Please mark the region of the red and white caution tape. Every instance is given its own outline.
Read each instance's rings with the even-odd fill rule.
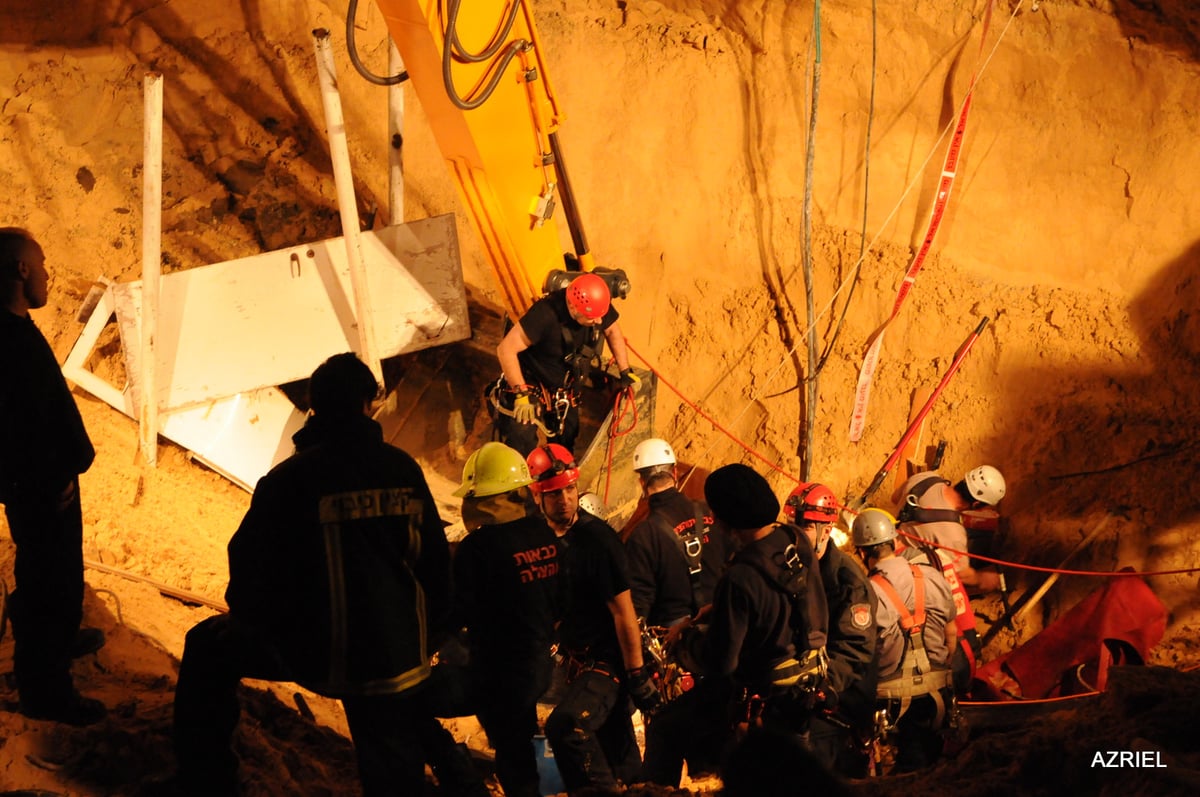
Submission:
[[[851,442],[860,442],[865,426],[872,381],[878,366],[885,330],[898,315],[921,270],[943,218],[954,182],[977,76],[977,72],[972,76],[944,162],[936,198],[923,241],[905,275],[897,294],[890,317],[871,335],[868,351],[864,359],[856,389],[849,436]],[[981,51],[990,26],[992,4],[988,3],[981,39]]]

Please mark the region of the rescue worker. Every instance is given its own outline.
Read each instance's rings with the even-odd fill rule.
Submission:
[[[675,647],[682,664],[704,676],[695,687],[667,705],[647,727],[642,780],[677,789],[685,759],[715,760],[735,736],[735,722],[741,731],[761,726],[806,740],[808,718],[822,707],[825,671],[824,660],[828,611],[813,549],[796,527],[777,524],[780,506],[765,478],[745,465],[733,464],[716,469],[705,482],[704,495],[718,523],[741,544],[717,585],[705,628],[686,620]]]
[[[731,537],[712,532],[713,519],[707,507],[683,495],[677,488],[675,452],[666,440],[651,438],[640,443],[633,453],[633,467],[649,506],[649,515],[632,530],[625,542],[630,564],[631,590],[635,611],[647,627],[668,628],[709,609],[716,583],[733,551]]]
[[[956,485],[933,471],[920,472],[910,477],[901,490],[902,500],[897,516],[902,524],[900,529],[937,543],[942,556],[949,559],[960,581],[972,593],[986,593],[1000,590],[1000,575],[988,564],[977,570],[967,553],[978,547],[991,547],[979,542],[998,530],[999,515],[994,509],[1006,493],[1006,483],[1001,473],[989,464],[971,469]],[[965,523],[975,526],[978,533],[970,535]]]
[[[646,716],[654,713],[662,699],[643,660],[641,637],[631,596],[626,555],[618,534],[606,523],[579,509],[578,468],[568,449],[553,443],[533,449],[527,459],[533,482],[530,487],[543,516],[559,538],[565,583],[564,612],[559,628],[559,650],[567,667],[566,686],[560,701],[545,722],[545,733],[567,792],[574,793],[586,787],[612,788],[635,779],[641,762],[631,717],[630,699]]]
[[[453,563],[457,625],[466,626],[469,642],[468,695],[495,754],[496,775],[507,797],[539,797],[538,763],[531,740],[538,731],[537,702],[550,685],[553,663],[550,652],[558,613],[560,562],[557,537],[529,499],[530,472],[523,456],[503,443],[488,442],[472,455],[464,468],[463,483],[454,495],[462,497],[462,517],[469,534],[458,544]]]
[[[554,291],[536,301],[503,338],[496,349],[502,376],[493,393],[497,408],[496,424],[501,440],[527,457],[539,444],[539,423],[544,428],[547,439],[573,451],[579,429],[578,392],[580,383],[598,362],[603,340],[607,342],[620,373],[622,385],[633,386],[640,382],[629,366],[625,340],[618,322],[619,313],[612,305],[608,284],[595,273],[584,273],[577,277],[565,288]]]
[[[591,492],[581,493],[579,500],[579,505],[581,509],[602,520],[606,520],[608,515],[608,510],[603,501],[597,494]]]
[[[0,494],[15,549],[14,573],[16,588],[7,601],[14,639],[13,665],[21,713],[28,717],[82,726],[101,721],[107,714],[102,702],[78,694],[71,676],[71,659],[99,649],[105,642],[101,629],[81,627],[84,594],[83,529],[78,476],[89,469],[96,453],[51,347],[28,313],[46,306],[49,296],[49,277],[42,248],[26,229],[3,227],[0,231],[0,397]]]
[[[843,507],[829,487],[818,483],[800,483],[789,495],[784,504],[784,516],[805,534],[815,553],[829,611],[827,651],[828,659],[828,686],[837,699],[831,701],[833,710],[813,717],[810,739],[811,749],[826,767],[851,777],[866,777],[868,762],[864,753],[864,744],[872,736],[877,671],[875,618],[876,600],[865,571],[860,562],[831,543],[831,533]]]
[[[939,561],[954,598],[959,645],[954,657],[955,682],[959,695],[966,696],[976,670],[982,648],[970,599],[970,593],[993,591],[1001,587],[999,573],[992,568],[975,570],[967,553],[971,547],[971,539],[964,524],[968,510],[983,525],[985,518],[993,531],[997,528],[999,515],[993,510],[1007,491],[1004,478],[995,467],[984,465],[971,470],[955,486],[933,471],[917,473],[908,480],[902,489],[903,497],[899,514],[901,532],[910,536],[897,544],[897,551],[911,560]],[[932,541],[936,546],[927,546],[915,541],[914,537]],[[984,533],[990,541],[992,533],[982,531],[982,526],[976,537]]]
[[[380,426],[367,415],[379,388],[369,368],[352,353],[331,356],[314,371],[308,385],[312,413],[293,438],[297,451],[259,480],[247,513],[229,543],[228,613],[207,618],[188,631],[178,677],[173,727],[178,769],[174,777],[160,784],[162,793],[225,795],[238,792],[238,760],[230,744],[240,714],[237,687],[243,678],[293,682],[343,702],[365,796],[423,793],[425,761],[430,762],[445,787],[451,773],[471,770],[442,763],[458,751],[453,738],[436,720],[421,688],[430,676],[430,650],[446,629],[452,603],[449,548],[437,507],[419,465],[406,453],[384,442]]]
[[[894,554],[897,535],[895,519],[883,509],[867,508],[859,514],[852,525],[852,541],[869,572],[877,600],[876,625],[878,632],[878,671],[877,698],[896,730],[896,772],[914,771],[932,763],[940,756],[943,745],[942,732],[955,713],[950,657],[955,647],[954,603],[948,585],[939,568],[926,562],[915,563]]]

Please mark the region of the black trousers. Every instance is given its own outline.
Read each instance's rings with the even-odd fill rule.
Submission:
[[[189,784],[218,793],[236,790],[238,761],[230,745],[241,712],[236,690],[242,678],[278,681],[293,681],[287,665],[258,632],[230,615],[217,615],[198,624],[188,632],[176,690],[174,721],[174,741],[180,778]],[[365,797],[417,795],[425,788],[424,764],[427,760],[438,774],[463,774],[462,752],[452,737],[435,718],[422,690],[411,690],[402,694],[343,699]]]
[[[539,445],[539,428],[534,424],[519,423],[509,415],[498,413],[496,417],[496,429],[501,441],[526,456]],[[561,434],[550,437],[548,441],[562,445],[573,453],[580,426],[578,406],[570,406],[566,411]],[[553,408],[542,407],[539,417],[545,428],[558,432],[559,419]],[[511,393],[502,391],[501,406],[511,410],[514,399]]]
[[[704,678],[691,689],[665,706],[649,723],[646,729],[646,747],[640,780],[678,789],[685,759],[691,762],[704,762],[706,768],[719,762],[724,750],[733,739],[731,704],[733,693],[732,685],[726,679]]]
[[[436,716],[443,718],[475,715],[483,728],[495,755],[496,774],[506,797],[540,797],[537,757],[532,743],[538,729],[537,703],[549,687],[553,664],[548,654],[531,661],[460,666],[438,665],[430,679],[429,696]]]
[[[586,670],[567,685],[564,695],[545,723],[545,734],[552,748],[563,783],[570,793],[588,786],[616,789],[618,782],[630,783],[637,779],[640,767],[640,757],[632,722],[632,707],[626,691],[620,682],[603,670]]]
[[[24,496],[10,500],[6,505],[6,515],[15,547],[15,589],[8,600],[14,640],[14,672],[22,704],[32,706],[70,699],[74,690],[70,672],[72,643],[81,623],[84,587],[82,544],[82,522],[78,483],[72,497],[64,503],[57,494]]]

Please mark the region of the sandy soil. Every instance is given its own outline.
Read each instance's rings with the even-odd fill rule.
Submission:
[[[742,460],[767,472],[782,495],[802,469],[850,497],[861,494],[904,432],[914,391],[937,383],[964,337],[986,316],[991,321],[933,410],[921,446],[947,440],[945,470],[957,473],[984,461],[1002,468],[1009,481],[1002,555],[1016,564],[1053,565],[1108,512],[1109,530],[1072,563],[1085,570],[1188,571],[1147,579],[1170,611],[1167,633],[1151,662],[1182,670],[1197,664],[1196,499],[1200,281],[1200,201],[1190,176],[1200,173],[1200,22],[1187,1],[998,3],[984,37],[985,4],[921,0],[899,6],[856,0],[822,8],[820,76],[811,192],[805,181],[815,60],[812,4],[791,2],[536,0],[533,6],[567,118],[561,134],[592,247],[601,263],[627,269],[635,290],[619,309],[634,351],[661,375],[656,421],[684,459],[710,466]],[[165,81],[163,265],[170,272],[341,234],[309,31],[333,30],[361,215],[381,225],[388,195],[383,91],[354,76],[344,49],[344,0],[247,0],[241,3],[9,0],[0,37],[0,164],[7,186],[0,222],[31,228],[46,246],[54,299],[34,317],[64,359],[80,330],[74,314],[94,279],[135,280],[141,275],[142,74],[158,70]],[[153,470],[138,460],[136,424],[80,389],[75,393],[99,455],[82,482],[87,558],[155,584],[89,569],[86,621],[109,632],[109,646],[77,666],[81,688],[115,708],[100,727],[72,731],[0,711],[0,786],[85,795],[133,794],[143,778],[169,769],[169,701],[184,632],[219,603],[226,580],[225,546],[250,497],[168,443]],[[1179,793],[1196,764],[1189,712],[1197,703],[1192,675],[1152,669],[1097,706],[1048,720],[1036,731],[986,737],[936,773],[941,785],[970,780],[998,793]],[[355,794],[352,754],[337,706],[309,697],[317,723],[299,716],[291,688],[252,684],[239,741],[252,794]],[[403,444],[423,461],[450,521],[462,450],[488,432],[474,385],[495,377],[495,366],[465,345],[388,362],[389,387],[430,368],[449,392],[429,391],[403,431]],[[498,290],[414,95],[407,94],[405,217],[458,213],[466,283],[479,313],[494,313]],[[847,439],[855,386],[868,338],[888,317],[905,269],[925,236],[948,138],[974,73],[978,77],[953,191],[929,257],[903,309],[888,328],[861,442]],[[999,655],[1099,585],[1098,578],[1065,577],[1017,634],[1000,634],[988,654]],[[1091,772],[1091,748],[1132,749],[1136,742],[1167,751],[1167,774]],[[828,351],[813,409],[811,454],[803,457],[808,328]],[[358,43],[374,71],[385,71],[385,26],[374,4],[362,3]],[[810,208],[815,322],[807,319],[803,276],[806,207]],[[110,337],[93,359],[96,371],[120,377],[121,343]],[[882,793],[939,792],[922,778],[878,785]],[[0,534],[0,573],[11,586],[11,542]],[[450,409],[463,413],[466,441],[446,430]],[[155,583],[195,595],[190,603],[163,596]],[[0,640],[0,671],[12,651]],[[1018,588],[1035,578],[1012,570]]]

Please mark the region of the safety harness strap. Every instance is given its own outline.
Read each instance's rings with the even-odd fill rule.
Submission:
[[[908,565],[913,575],[914,607],[911,613],[895,588],[882,573],[874,572],[871,578],[899,614],[899,624],[905,632],[905,652],[898,672],[877,684],[877,698],[901,701],[897,719],[909,709],[913,698],[923,695],[931,695],[937,706],[936,722],[940,724],[945,714],[945,706],[940,690],[952,685],[952,671],[947,668],[933,668],[922,640],[926,617],[925,604],[925,577],[918,566],[909,561]]]
[[[708,530],[701,507],[693,501],[693,517],[690,526],[687,521],[672,527],[664,518],[658,517],[651,521],[658,531],[666,534],[671,538],[687,565],[691,585],[693,613],[710,600],[708,596],[703,596],[700,581],[702,570],[702,556],[704,535]]]
[[[937,485],[950,485],[949,481],[941,476],[933,475],[923,479],[913,486],[906,495],[901,508],[901,520],[914,522],[920,524],[938,522],[946,522],[961,523],[960,513],[952,509],[925,508],[919,505],[920,498],[924,496],[928,490]]]

